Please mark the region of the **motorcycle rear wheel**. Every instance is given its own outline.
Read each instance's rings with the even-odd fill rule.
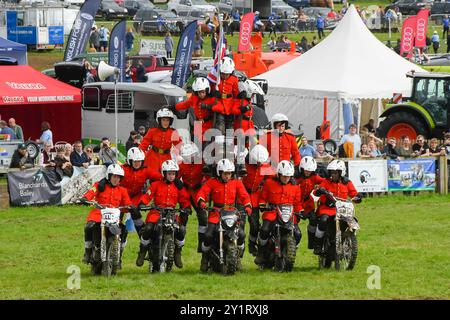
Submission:
[[[323,252],[325,253],[320,254],[318,259],[319,263],[319,269],[326,269],[330,268],[333,260],[333,252],[330,252],[334,250],[332,245],[331,245],[329,240],[327,236],[324,241]]]

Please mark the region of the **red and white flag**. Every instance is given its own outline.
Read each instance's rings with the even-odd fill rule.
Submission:
[[[412,56],[416,31],[417,22],[417,18],[416,16],[413,16],[406,18],[403,24],[402,30],[402,34],[400,48],[400,54],[402,57],[411,58]]]
[[[213,83],[218,85],[220,82],[220,71],[219,73],[221,61],[224,58],[226,50],[226,46],[224,40],[224,35],[222,25],[220,21],[219,31],[220,29],[219,35],[219,39],[217,40],[216,49],[216,54],[214,60],[214,64],[209,73],[207,77],[208,80]]]
[[[249,51],[251,47],[251,41],[250,43],[253,28],[254,14],[253,12],[249,12],[242,17],[240,28],[239,38],[238,51],[243,52]]]
[[[415,46],[421,48],[426,47],[426,39],[427,29],[428,19],[430,11],[430,9],[422,9],[418,12],[417,16],[416,27],[415,42]]]

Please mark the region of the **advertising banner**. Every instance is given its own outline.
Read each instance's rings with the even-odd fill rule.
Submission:
[[[400,56],[409,58],[412,57],[413,50],[417,24],[417,17],[415,16],[411,16],[407,18],[406,18],[403,23],[401,40],[400,47]]]
[[[103,179],[106,175],[106,167],[103,165],[99,165],[95,166],[90,166],[86,169],[78,167],[74,167],[74,172],[71,178],[67,181],[62,184],[62,195],[61,200],[62,204],[71,203],[76,201],[83,197],[84,194],[91,188],[93,184]]]
[[[387,164],[386,160],[355,160],[353,161],[349,161],[348,165],[349,173],[349,178],[353,183],[358,192],[388,192],[387,171]]]
[[[426,47],[426,38],[428,19],[430,11],[430,9],[422,9],[418,12],[417,17],[417,21],[415,39],[415,46],[421,48]]]
[[[166,56],[165,44],[165,40],[141,40],[140,43],[140,48],[139,55],[159,55]]]
[[[197,21],[195,20],[188,24],[188,25],[181,36],[178,43],[175,61],[174,65],[174,69],[172,75],[171,83],[181,88],[183,87],[187,80],[189,76],[190,72],[190,67],[195,40],[195,35],[197,28]]]
[[[240,27],[238,50],[238,51],[243,52],[249,51],[250,49],[251,44],[250,42],[252,34],[254,17],[254,14],[255,13],[251,12],[244,15],[241,22]]]
[[[108,64],[114,67],[116,67],[120,70],[120,74],[118,82],[123,82],[125,77],[125,61],[126,57],[125,46],[126,21],[127,20],[122,20],[122,21],[115,25],[111,33],[108,52],[109,54],[108,60]],[[113,80],[113,77],[110,79]]]
[[[388,186],[389,191],[414,191],[427,190],[434,191],[436,187],[436,166],[434,157],[428,159],[424,158],[422,159],[416,159],[396,161],[397,160],[387,160]]]

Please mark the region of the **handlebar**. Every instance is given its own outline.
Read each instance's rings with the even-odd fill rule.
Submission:
[[[113,207],[108,207],[104,205],[102,205],[95,201],[79,201],[75,203],[78,204],[86,204],[95,206],[98,209],[115,208],[121,210],[130,210],[131,208],[131,206],[121,206],[117,207],[111,206]]]

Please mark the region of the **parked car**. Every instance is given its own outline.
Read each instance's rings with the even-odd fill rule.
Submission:
[[[310,6],[310,0],[286,0],[287,4],[297,9],[308,7]]]
[[[215,11],[216,13],[216,7],[208,3],[204,0],[171,0],[168,4],[168,10],[172,11],[177,14],[179,14],[183,12],[189,12],[193,10],[200,11],[201,11],[206,14],[212,16]]]
[[[127,17],[128,13],[127,9],[120,6],[115,2],[111,0],[105,1],[107,0],[103,0],[100,5],[99,9],[96,15],[102,17],[106,20],[119,19]]]
[[[298,14],[297,9],[289,5],[281,0],[272,0],[272,12],[275,12],[278,16],[283,17],[284,17],[284,12],[288,13],[287,14],[287,19],[297,18]]]
[[[432,5],[430,11],[430,15],[441,15],[450,14],[450,2],[439,2],[435,1]],[[442,21],[442,16],[441,19]]]
[[[148,0],[125,0],[124,5],[124,7],[128,10],[128,14],[130,17],[134,17],[139,9],[145,8],[149,9],[153,9],[156,7]]]
[[[158,32],[158,25],[157,20],[159,13],[165,20],[164,31],[169,31],[173,33],[176,33],[183,29],[184,24],[176,14],[170,11],[162,9],[150,8],[144,7],[146,8],[139,9],[133,19],[133,25],[134,29],[143,34],[143,35]]]
[[[233,1],[231,0],[221,0],[218,2],[214,2],[213,5],[216,6],[217,10],[221,13],[231,13],[233,9]]]
[[[385,12],[389,9],[393,9],[398,6],[399,11],[404,15],[416,15],[420,9],[428,7],[431,7],[431,5],[433,1],[431,0],[399,0],[385,7]]]

